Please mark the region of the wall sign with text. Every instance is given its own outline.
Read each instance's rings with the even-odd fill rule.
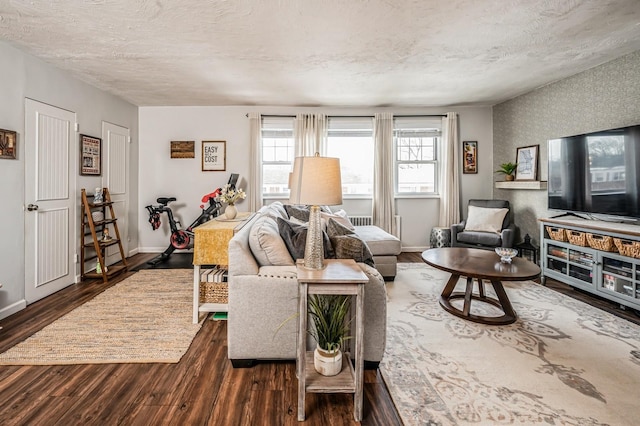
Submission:
[[[202,171],[226,171],[226,141],[202,141]]]

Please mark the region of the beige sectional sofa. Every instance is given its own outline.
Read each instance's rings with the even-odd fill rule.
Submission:
[[[228,332],[228,356],[235,367],[249,367],[257,360],[290,360],[296,357],[297,332],[298,286],[294,261],[278,231],[277,218],[289,219],[282,203],[276,202],[262,208],[230,241],[228,276],[229,293]],[[364,357],[367,368],[375,368],[384,354],[386,334],[386,291],[383,277],[376,268],[380,267],[390,276],[395,276],[396,256],[400,250],[400,241],[376,227],[356,227],[356,231],[369,245],[374,258],[376,269],[364,263],[358,263],[370,280],[365,286],[365,314]],[[313,343],[308,338],[308,345],[313,348]],[[385,250],[385,233],[388,246]]]

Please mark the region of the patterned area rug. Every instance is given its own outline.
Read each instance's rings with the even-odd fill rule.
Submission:
[[[121,363],[177,363],[188,349],[201,324],[192,324],[192,270],[143,270],[99,294],[91,300],[62,317],[27,339],[0,355],[0,365],[43,365]]]
[[[610,314],[532,282],[505,283],[506,291],[519,317],[515,323],[507,326],[491,326],[478,324],[455,317],[441,308],[437,300],[448,278],[447,273],[419,264],[400,264],[395,282],[387,284],[389,293],[387,350],[381,366],[382,374],[405,425],[503,425],[512,424],[535,425],[637,425],[640,418],[640,327]]]

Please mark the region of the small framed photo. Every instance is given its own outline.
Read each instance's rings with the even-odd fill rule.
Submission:
[[[516,162],[517,166],[515,180],[537,180],[537,173],[539,149],[539,145],[534,145],[530,146],[517,148]]]
[[[195,141],[171,141],[171,158],[195,158]]]
[[[17,133],[14,131],[0,129],[0,158],[7,159],[16,159],[16,154],[17,148],[16,143]]]
[[[226,171],[226,141],[202,141],[202,171]]]
[[[80,136],[81,166],[81,175],[88,175],[101,176],[101,145],[102,139],[82,134]]]
[[[478,173],[477,162],[477,141],[463,141],[463,174],[474,174]]]

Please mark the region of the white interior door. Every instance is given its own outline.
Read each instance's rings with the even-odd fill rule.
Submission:
[[[128,173],[130,132],[127,128],[103,121],[102,127],[103,151],[103,166],[104,170],[103,179],[103,186],[108,188],[112,200],[118,227],[125,255],[128,255],[128,217],[129,211],[128,200],[129,196],[128,189]],[[106,262],[109,265],[120,261],[119,248],[115,245],[107,249]],[[111,235],[115,235],[111,228]]]
[[[76,222],[74,190],[77,150],[75,126],[76,118],[75,113],[35,101],[26,98],[25,104],[25,296],[27,303],[31,303],[49,295],[73,283],[75,274],[74,265],[74,247]]]

